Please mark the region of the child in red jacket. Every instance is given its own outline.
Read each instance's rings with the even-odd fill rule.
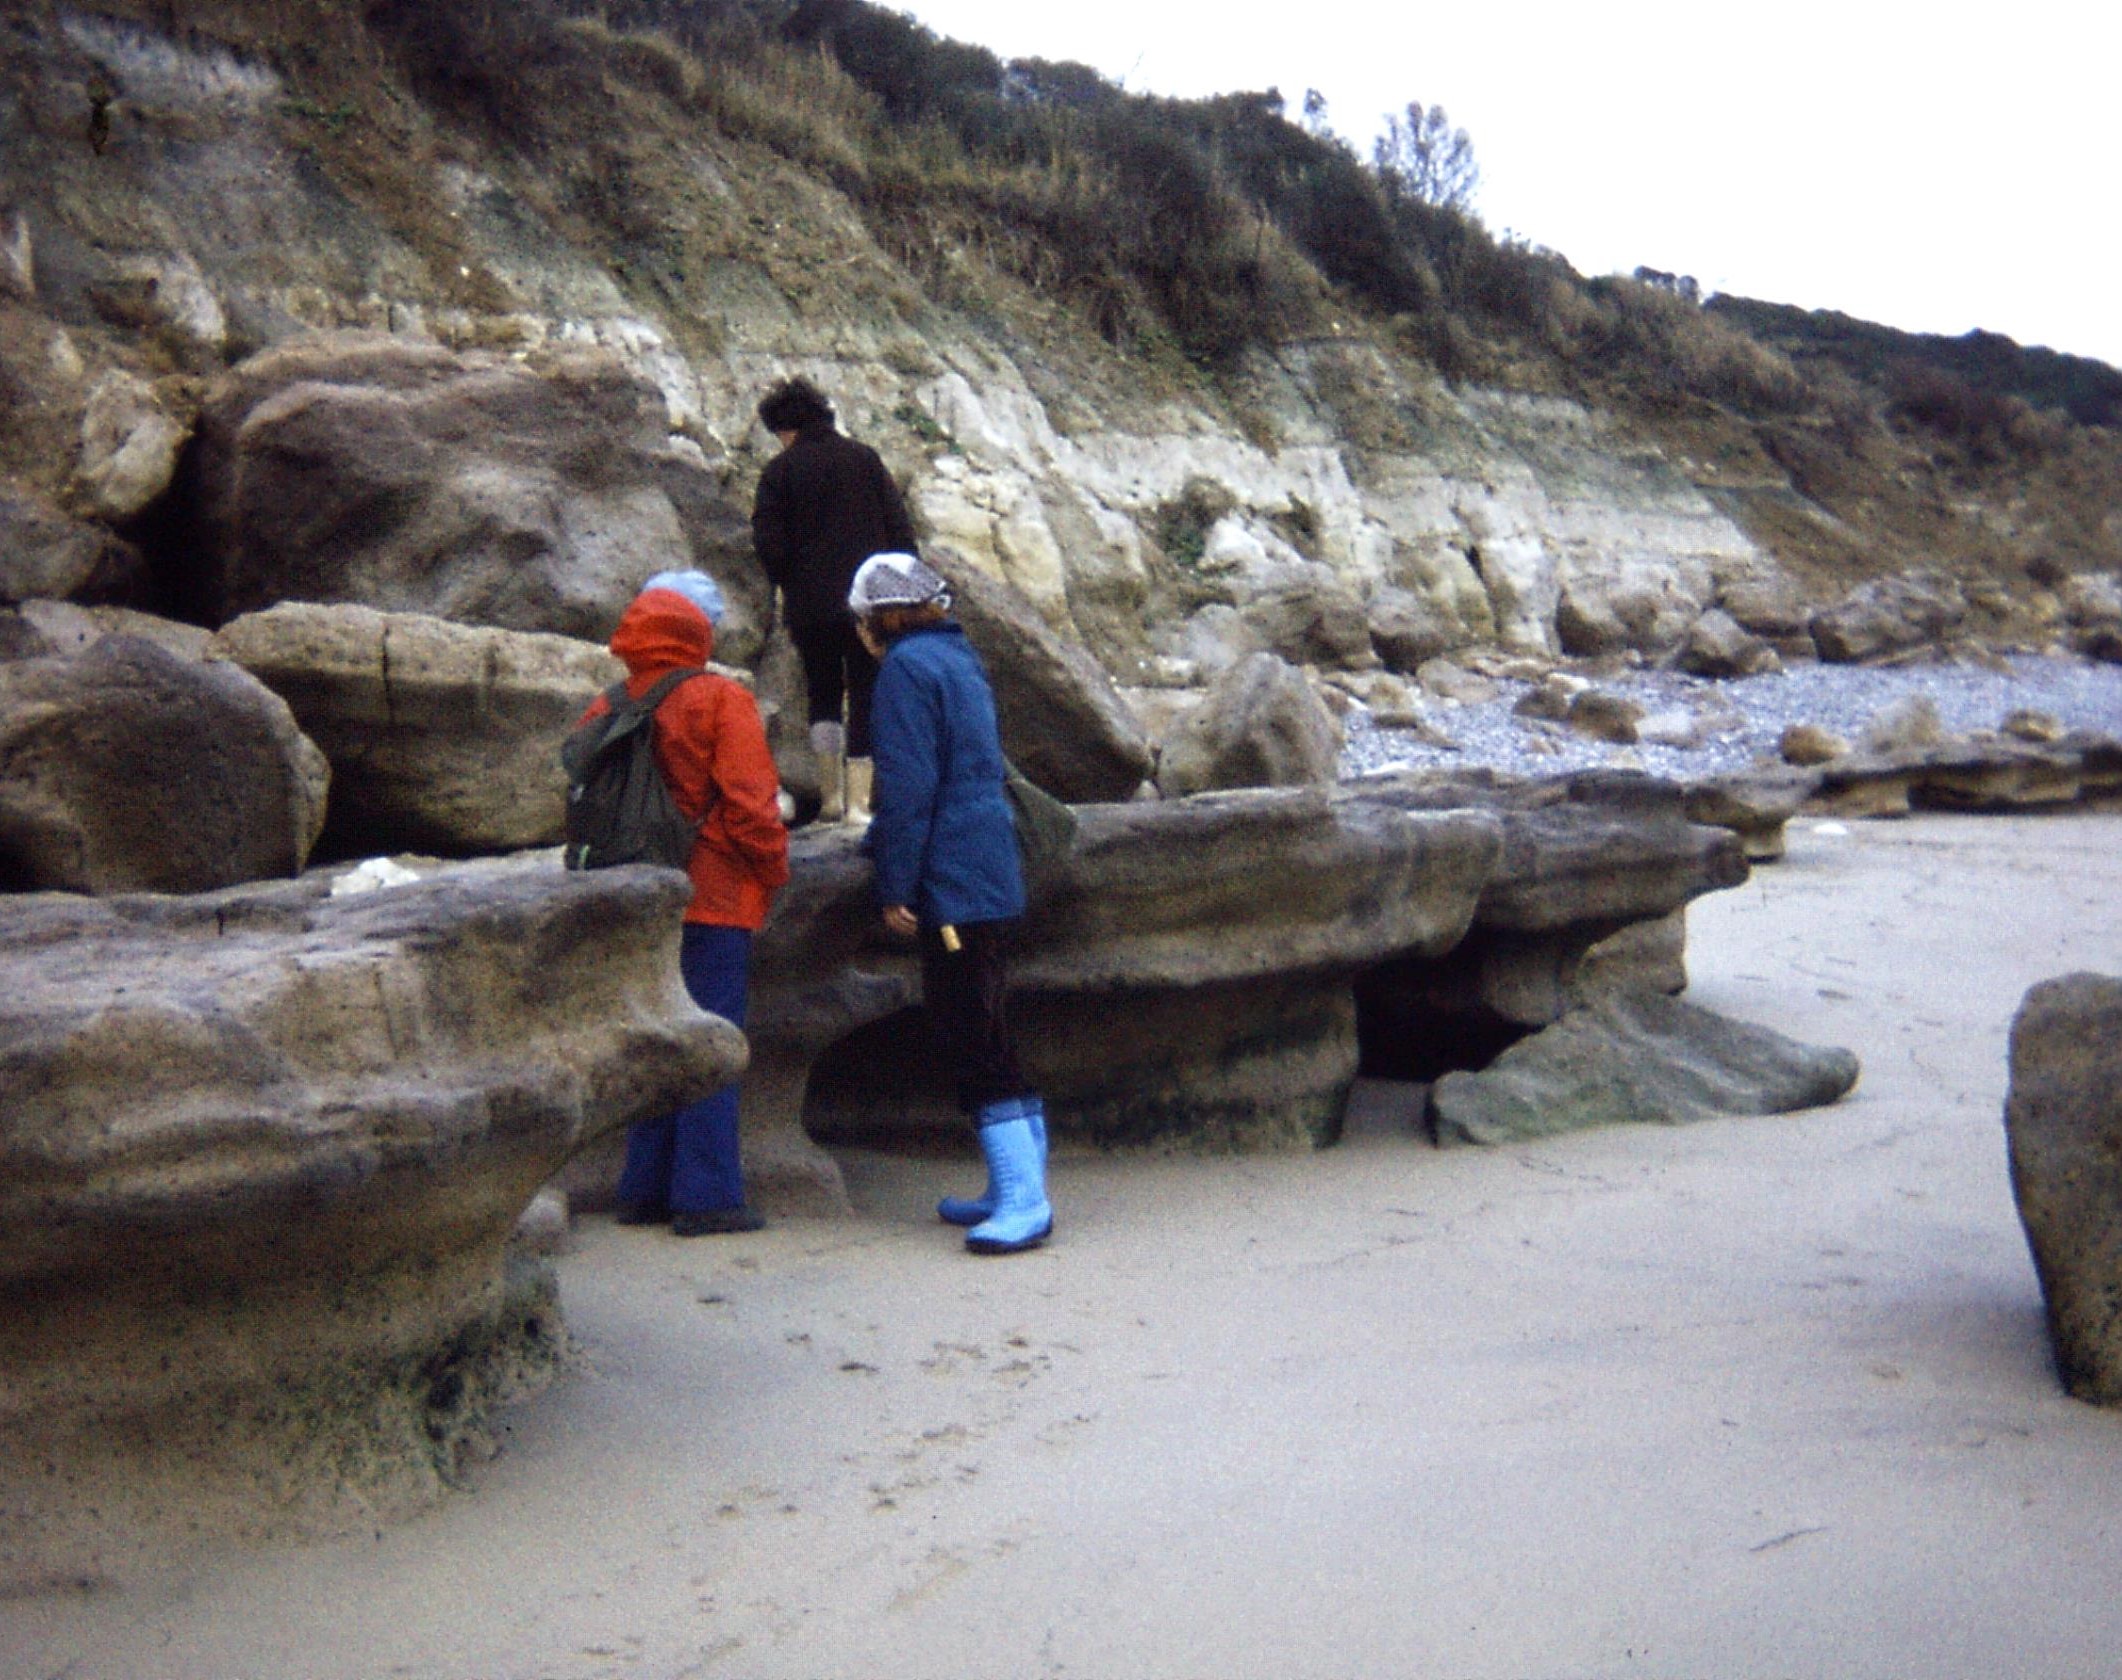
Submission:
[[[694,887],[682,929],[681,974],[697,1006],[743,1027],[752,943],[778,888],[788,880],[788,836],[779,811],[779,781],[756,702],[743,685],[706,671],[680,682],[659,705],[653,725],[656,759],[679,807],[699,828],[686,869]],[[765,1222],[746,1203],[738,1143],[738,1088],[732,1084],[676,1112],[632,1127],[618,1195],[618,1222],[628,1224],[668,1223],[679,1237],[756,1230]],[[627,691],[637,698],[670,673],[707,664],[722,598],[710,577],[694,572],[658,574],[628,608],[608,645],[627,667]],[[585,723],[608,709],[601,695],[584,714]]]

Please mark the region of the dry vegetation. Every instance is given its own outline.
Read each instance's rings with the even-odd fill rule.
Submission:
[[[2122,561],[2122,534],[2099,510],[2122,465],[2122,374],[2011,345],[1928,340],[1726,299],[1705,307],[1668,277],[1584,279],[1556,255],[1495,237],[1469,214],[1407,196],[1345,145],[1291,120],[1271,92],[1174,102],[1127,94],[1080,65],[1016,61],[936,37],[903,15],[861,0],[216,0],[104,0],[103,15],[199,32],[275,66],[293,90],[281,113],[288,139],[423,257],[465,308],[489,307],[498,292],[432,189],[440,161],[467,155],[509,159],[518,188],[682,323],[697,278],[718,253],[754,259],[801,301],[834,230],[787,227],[710,202],[691,176],[688,148],[757,155],[837,200],[901,274],[864,280],[881,306],[907,311],[906,281],[934,300],[982,311],[1027,298],[1104,341],[1149,376],[1213,389],[1251,358],[1351,321],[1373,341],[1441,376],[1579,396],[1621,413],[1656,437],[1792,562],[1842,573],[1899,564],[2112,566]],[[1971,496],[2014,509],[2015,535],[1952,513]]]

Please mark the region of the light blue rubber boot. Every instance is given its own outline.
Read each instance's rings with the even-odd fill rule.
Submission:
[[[1029,1248],[1045,1240],[1053,1228],[1052,1210],[1046,1194],[1043,1153],[1029,1119],[1016,1117],[981,1126],[980,1137],[996,1198],[990,1217],[967,1232],[966,1247],[973,1252],[987,1254],[1011,1253]]]
[[[984,1126],[992,1121],[1020,1118],[1029,1120],[1038,1148],[1042,1172],[1047,1158],[1047,1132],[1042,1100],[1034,1096],[1008,1099],[990,1105],[979,1113],[979,1125]],[[990,1218],[996,1203],[996,1188],[991,1171],[989,1182],[979,1199],[947,1197],[939,1201],[937,1211],[939,1218],[953,1225],[969,1228]]]

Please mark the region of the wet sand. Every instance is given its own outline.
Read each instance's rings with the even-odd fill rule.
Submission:
[[[860,1217],[690,1243],[584,1220],[561,1277],[583,1369],[504,1421],[506,1448],[460,1497],[410,1526],[303,1548],[188,1554],[120,1586],[0,1604],[0,1674],[14,1680],[836,1676],[1323,1677],[2086,1676],[2113,1672],[2122,1646],[2122,1416],[2071,1402],[2055,1384],[2034,1276],[2009,1193],[2001,1119],[2008,1020],[2029,984],[2079,967],[2122,973],[2122,815],[1792,825],[1790,858],[1691,911],[1692,1000],[1802,1038],[1850,1045],[1865,1064],[1857,1092],[1833,1109],[1669,1130],[1617,1129],[1500,1151],[1435,1151],[1413,1129],[1404,1089],[1363,1086],[1346,1143],[1316,1156],[1059,1160],[1057,1241],[1031,1256],[974,1260],[928,1212],[936,1193],[975,1184],[972,1163],[854,1161]]]

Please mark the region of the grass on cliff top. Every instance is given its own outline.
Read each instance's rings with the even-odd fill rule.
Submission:
[[[447,164],[499,167],[557,224],[679,324],[712,316],[693,286],[716,254],[758,264],[797,303],[852,261],[883,308],[918,312],[921,294],[1068,356],[1069,324],[1111,347],[1151,392],[1242,388],[1247,359],[1354,337],[1443,377],[1577,397],[1633,416],[1779,553],[1821,574],[1851,576],[1902,565],[2122,564],[2122,536],[2097,515],[2122,459],[2116,436],[2032,406],[2056,394],[2083,421],[2082,389],[2004,355],[1909,361],[1875,334],[1806,334],[1786,316],[1701,305],[1660,284],[1580,277],[1558,256],[1494,237],[1472,217],[1393,194],[1347,146],[1290,122],[1269,94],[1174,102],[1127,94],[1081,66],[998,59],[861,0],[612,0],[568,14],[549,0],[206,0],[185,10],[184,28],[272,64],[287,80],[286,137],[427,261],[443,300],[476,312],[512,306],[436,189]],[[762,221],[761,176],[720,208],[683,162],[702,147],[754,149],[805,181]],[[170,0],[104,0],[103,14],[168,31]],[[1394,447],[1394,416],[1375,402],[1377,424],[1356,432]],[[2009,524],[1960,511],[1982,498],[2015,508]]]

